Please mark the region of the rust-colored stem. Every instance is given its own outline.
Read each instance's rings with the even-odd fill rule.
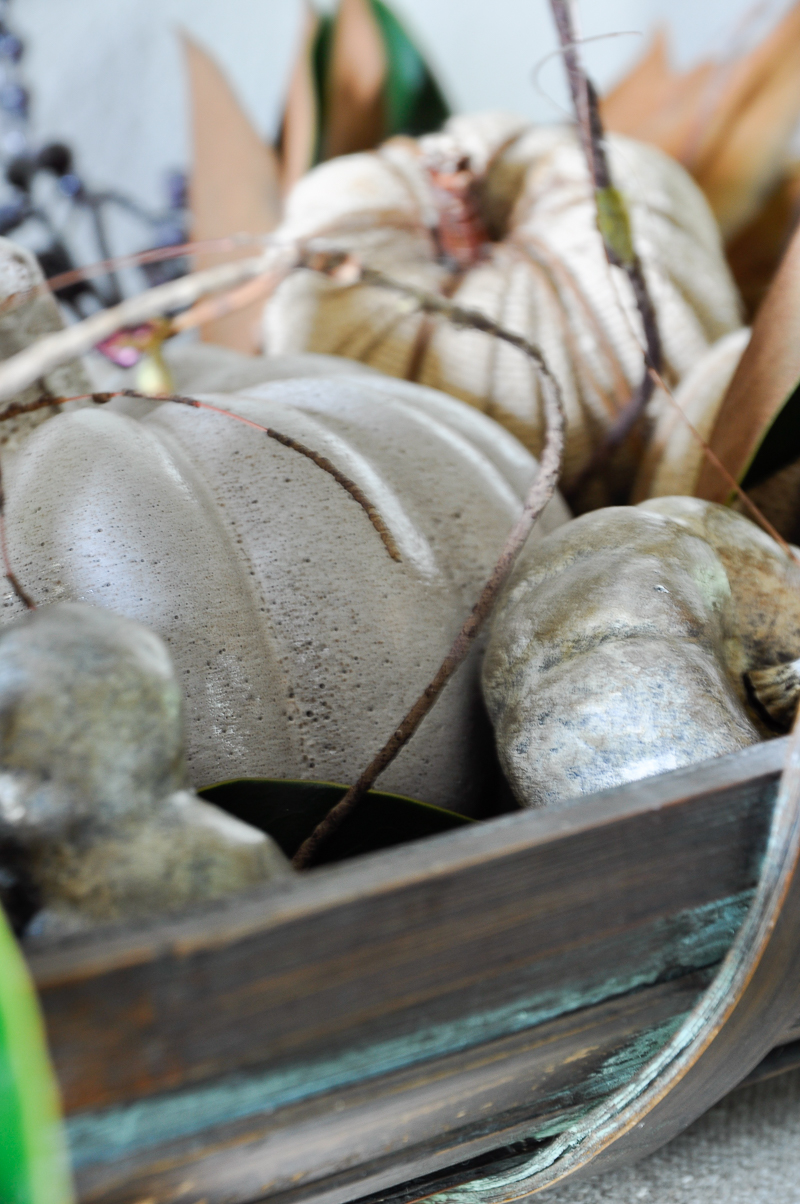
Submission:
[[[536,521],[555,492],[563,458],[564,436],[564,413],[558,383],[550,372],[540,350],[521,336],[505,330],[484,315],[455,305],[444,298],[394,281],[373,270],[362,270],[361,277],[365,283],[393,289],[415,299],[424,311],[444,314],[457,325],[477,329],[493,335],[520,349],[535,362],[542,376],[546,431],[546,437],[538,472],[526,498],[521,516],[510,533],[490,576],[437,672],[387,741],[346,794],[319,824],[296,853],[293,863],[296,868],[304,868],[313,863],[320,849],[353,810],[375,781],[410,740],[469,651],[483,623],[489,615]]]
[[[237,234],[231,236],[188,242],[173,246],[151,249],[144,251],[115,257],[60,273],[18,293],[11,294],[0,305],[0,314],[15,309],[34,297],[51,292],[56,292],[68,286],[115,270],[161,262],[189,255],[216,253],[222,254],[252,244],[263,243],[263,239],[251,234]]]
[[[150,401],[172,402],[224,415],[265,434],[271,439],[305,457],[331,476],[363,509],[382,541],[390,557],[398,563],[401,559],[400,553],[390,529],[376,507],[357,484],[338,469],[329,459],[300,442],[276,430],[253,421],[224,408],[179,394],[149,395],[125,388],[118,395]],[[107,395],[102,395],[104,401]]]
[[[27,403],[15,403],[0,413],[0,421],[26,414],[54,405],[79,400],[90,400],[96,404],[105,404],[114,397],[121,396],[150,401],[170,402],[221,414],[261,432],[277,442],[309,459],[318,467],[333,477],[336,481],[362,508],[380,537],[390,557],[398,563],[401,559],[400,553],[391,531],[377,508],[358,485],[338,469],[329,459],[300,442],[274,429],[255,422],[224,408],[186,396],[177,394],[151,395],[130,389],[113,392],[98,392],[73,397],[57,396],[46,396]]]

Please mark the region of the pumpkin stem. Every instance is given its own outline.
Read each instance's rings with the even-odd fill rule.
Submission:
[[[614,449],[624,441],[642,416],[655,387],[650,369],[660,373],[662,364],[662,345],[656,312],[632,238],[630,218],[623,196],[614,186],[606,152],[605,139],[597,94],[581,63],[568,0],[550,0],[558,33],[575,111],[578,131],[594,188],[598,227],[609,264],[620,267],[627,275],[641,320],[645,338],[644,371],[638,386],[594,453],[589,463],[571,487],[569,498],[574,498],[590,478],[605,465]]]
[[[546,436],[537,474],[526,497],[522,513],[509,535],[491,574],[438,670],[391,736],[346,794],[318,825],[295,854],[293,865],[300,870],[312,864],[321,848],[358,804],[377,778],[392,762],[413,736],[436,702],[445,686],[469,652],[484,622],[490,614],[534,525],[555,492],[563,460],[565,420],[560,388],[549,368],[540,349],[520,335],[505,329],[482,313],[463,308],[443,297],[399,282],[372,269],[360,268],[359,279],[364,283],[396,291],[415,300],[423,312],[441,314],[458,327],[475,329],[492,335],[520,349],[534,362],[542,378]],[[331,257],[331,271],[341,270],[341,258]],[[319,271],[325,269],[319,258],[315,265]],[[352,259],[348,266],[355,271]]]

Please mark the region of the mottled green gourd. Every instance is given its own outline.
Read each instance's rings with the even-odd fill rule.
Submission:
[[[603,509],[573,521],[536,545],[511,581],[494,616],[483,671],[483,688],[502,764],[520,804],[535,807],[562,803],[586,794],[737,750],[762,739],[793,716],[800,687],[794,661],[800,653],[800,567],[753,523],[724,507],[685,496],[653,500],[640,506]]]

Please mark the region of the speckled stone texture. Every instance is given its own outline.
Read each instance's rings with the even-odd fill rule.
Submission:
[[[48,291],[30,298],[0,314],[0,360],[4,360],[22,350],[43,336],[61,329],[64,325],[55,299]],[[0,304],[42,283],[44,276],[34,255],[26,249],[5,238],[0,238]],[[74,396],[86,393],[90,387],[87,373],[80,362],[74,361],[49,373],[43,380],[0,404],[0,413],[11,405],[37,400],[45,391],[54,396]],[[0,454],[4,468],[9,467],[14,454],[31,431],[58,412],[59,406],[45,408],[30,414],[0,422]],[[68,403],[74,409],[82,403]]]
[[[499,756],[519,803],[535,807],[561,803],[588,793],[710,758],[754,743],[766,734],[748,703],[743,676],[749,670],[794,659],[800,652],[800,570],[769,537],[747,520],[724,508],[689,497],[656,500],[635,508],[611,508],[581,517],[532,548],[526,562],[513,578],[494,615],[483,673],[484,696],[494,725]]]
[[[291,872],[283,854],[268,837],[197,798],[186,786],[181,693],[165,644],[149,629],[104,610],[80,604],[64,603],[36,611],[0,632],[0,839],[22,848],[43,909],[32,925],[35,930],[71,929],[94,922],[146,916],[228,894]]]
[[[528,452],[490,418],[431,389],[365,372],[273,381],[232,394],[197,395],[293,437],[329,459],[360,486],[381,513],[398,546],[402,561],[393,561],[363,510],[331,476],[304,457],[229,417],[170,404],[123,402],[66,416],[45,425],[24,447],[6,507],[10,552],[15,571],[37,602],[71,598],[95,603],[149,624],[168,644],[187,703],[187,751],[190,779],[196,787],[239,775],[352,782],[378,750],[436,670],[495,562],[537,467]],[[481,705],[477,648],[410,743],[382,778],[382,788],[473,813],[484,794],[492,737]],[[539,523],[544,533],[568,519],[565,503],[556,497]],[[19,608],[7,595],[3,614],[12,617]]]

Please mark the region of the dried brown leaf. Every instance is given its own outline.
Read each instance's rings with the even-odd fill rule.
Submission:
[[[645,55],[602,102],[602,114],[606,127],[655,144],[681,162],[693,174],[707,196],[727,238],[733,236],[753,218],[762,202],[781,181],[789,142],[800,115],[800,3],[796,3],[763,41],[739,60],[718,63],[704,62],[685,74],[673,72],[669,65],[665,34],[660,30]]]
[[[717,70],[713,63],[703,63],[685,74],[674,72],[669,65],[667,35],[663,29],[658,29],[649,48],[628,74],[600,102],[602,120],[606,128],[655,145],[680,161],[683,152],[695,139],[699,113]]]
[[[319,17],[307,3],[299,46],[290,78],[280,137],[281,171],[281,187],[284,194],[310,169],[314,162],[319,116],[312,56],[320,22]]]
[[[335,23],[326,97],[327,117],[323,158],[329,158],[372,148],[382,142],[385,126],[383,88],[388,66],[382,35],[369,0],[341,0]]]
[[[793,163],[788,167],[784,178],[769,196],[755,217],[726,247],[727,258],[746,308],[748,320],[752,320],[768,289],[794,230],[800,220],[800,163]]]
[[[212,57],[185,34],[183,39],[191,97],[192,157],[190,200],[193,239],[200,240],[241,233],[266,234],[280,221],[280,200],[276,154],[258,135],[243,110],[228,81]],[[254,306],[207,324],[202,329],[202,338],[252,355],[259,349],[258,321],[260,306]],[[220,255],[197,256],[197,268],[220,262]],[[242,249],[241,256],[253,255],[250,247]],[[225,258],[239,257],[229,254]]]
[[[708,198],[725,236],[729,238],[744,227],[779,181],[785,169],[789,144],[800,115],[800,4],[790,11],[771,36],[731,71],[727,87],[717,106],[718,113],[726,109],[729,115],[714,141],[707,135],[689,167]]]
[[[711,449],[734,478],[741,481],[767,432],[800,379],[800,228],[795,233],[756,318],[750,343],[744,353],[721,405],[709,441]],[[695,490],[696,496],[713,501],[726,502],[731,494],[730,485],[710,460],[705,459]]]

